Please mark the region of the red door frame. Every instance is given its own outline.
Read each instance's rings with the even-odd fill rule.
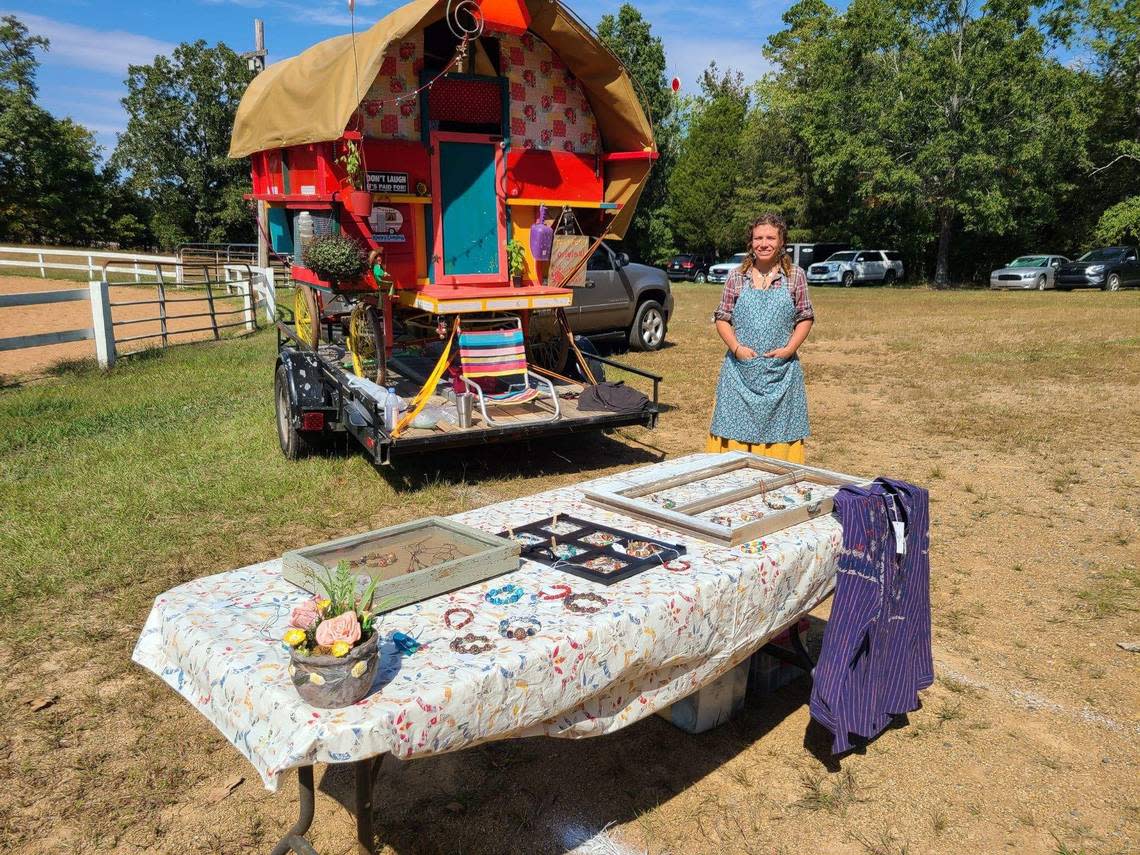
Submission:
[[[503,190],[505,178],[504,152],[499,138],[484,134],[432,131],[430,135],[432,182],[433,225],[435,238],[433,248],[434,280],[436,284],[460,285],[467,284],[509,284],[506,250],[506,208]],[[440,142],[482,143],[494,146],[499,272],[494,274],[472,274],[444,275],[444,262],[443,211],[441,195],[440,168]]]

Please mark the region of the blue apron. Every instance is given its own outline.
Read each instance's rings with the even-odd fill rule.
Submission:
[[[765,357],[759,354],[787,345],[795,325],[795,307],[787,287],[775,287],[764,290],[746,286],[738,298],[733,311],[732,323],[738,343],[754,350],[758,355],[750,360],[739,360],[727,353],[719,375],[714,413],[710,432],[715,436],[753,444],[794,442],[809,435],[806,397],[802,368],[797,356],[787,359]]]

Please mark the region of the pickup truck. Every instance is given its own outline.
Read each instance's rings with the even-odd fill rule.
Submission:
[[[905,273],[900,253],[892,251],[870,250],[855,251],[851,250],[833,253],[826,261],[811,264],[806,271],[809,284],[819,285],[826,284],[840,284],[847,288],[858,283],[878,283],[889,285],[902,280]]]
[[[631,349],[645,351],[657,350],[664,344],[669,320],[673,312],[674,302],[667,273],[659,268],[630,262],[626,253],[616,253],[603,242],[587,261],[585,287],[575,293],[572,307],[565,310],[573,332],[588,336],[619,333],[627,336]]]

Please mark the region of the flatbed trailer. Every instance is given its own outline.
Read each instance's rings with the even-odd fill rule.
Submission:
[[[559,397],[560,417],[549,422],[549,413],[536,409],[521,413],[517,407],[495,413],[496,425],[487,424],[477,413],[466,429],[441,418],[434,428],[411,427],[397,436],[385,429],[382,405],[368,387],[324,352],[307,346],[287,325],[278,322],[278,354],[275,370],[275,412],[280,446],[286,457],[293,460],[326,448],[341,435],[354,439],[377,465],[390,465],[397,455],[410,455],[445,449],[493,444],[575,433],[603,431],[634,425],[655,428],[659,413],[658,394],[662,377],[592,353],[588,361],[624,371],[653,385],[649,405],[645,410],[620,413],[579,411],[577,404],[585,385],[565,379],[550,378]],[[414,367],[397,358],[389,362],[389,382],[404,397],[419,390],[424,382]],[[438,409],[455,411],[445,389],[431,401]]]

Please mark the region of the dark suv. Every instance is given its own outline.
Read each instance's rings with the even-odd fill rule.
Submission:
[[[1076,261],[1063,263],[1055,272],[1055,289],[1066,291],[1079,287],[1098,288],[1109,291],[1115,291],[1127,286],[1140,286],[1140,263],[1137,247],[1118,246],[1096,249],[1084,254]]]
[[[712,256],[691,253],[674,256],[667,266],[666,270],[668,277],[671,281],[692,281],[704,284],[707,280],[709,266],[717,260]]]

